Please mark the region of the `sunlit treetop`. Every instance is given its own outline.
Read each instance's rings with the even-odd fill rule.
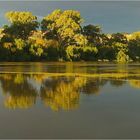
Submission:
[[[67,10],[63,11],[59,9],[56,10],[52,12],[52,13],[45,17],[44,18],[42,22],[42,28],[43,28],[47,27],[48,29],[53,30],[57,28],[64,28],[62,29],[68,28],[72,28],[74,30],[79,30],[80,28],[80,26],[79,26],[82,21],[83,21],[80,15],[80,12],[78,11],[71,10]]]
[[[7,12],[5,15],[8,20],[12,23],[20,23],[24,24],[31,23],[37,20],[37,17],[32,14],[33,13],[29,12],[21,11],[23,12],[19,11],[9,11],[11,12]]]
[[[101,27],[97,25],[92,25],[91,24],[84,26],[83,29],[85,35],[89,35],[94,36],[101,33]]]
[[[83,19],[82,19],[79,11],[73,10],[67,10],[63,11],[59,9],[57,9],[50,14],[45,17],[44,18],[42,21],[42,29],[45,31],[51,32],[53,34],[53,38],[56,38],[60,43],[61,48],[62,46],[64,47],[75,44],[76,43],[79,47],[79,45],[82,46],[86,44],[87,44],[87,42],[86,37],[81,34],[82,33],[82,29],[81,24],[83,21]]]
[[[140,39],[140,32],[138,31],[139,32],[134,32],[130,34],[126,35],[127,39],[130,40],[136,39]]]
[[[37,20],[37,17],[32,14],[31,12],[19,11],[9,11],[11,12],[7,12],[6,15],[7,19],[9,20],[11,24],[8,26],[3,27],[5,28],[5,33],[9,34],[12,38],[18,38],[27,39],[31,31],[33,31],[37,29],[39,24]]]
[[[52,21],[59,19],[61,15],[62,16],[68,18],[72,18],[74,20],[78,23],[82,22],[81,16],[79,11],[73,10],[68,10],[62,11],[61,9],[57,9],[55,10],[50,14],[43,19],[49,20],[53,20]]]
[[[123,33],[113,33],[111,36],[111,37],[110,41],[115,42],[123,43],[126,44],[127,42],[127,38],[125,34]]]

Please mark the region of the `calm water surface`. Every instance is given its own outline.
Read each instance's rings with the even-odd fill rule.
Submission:
[[[140,138],[139,129],[140,131],[140,64],[123,65],[107,64],[81,63],[0,63],[0,138]]]

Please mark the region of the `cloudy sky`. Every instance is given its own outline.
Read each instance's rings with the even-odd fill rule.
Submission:
[[[38,16],[40,18],[52,12],[53,10],[58,9],[62,9],[64,10],[69,9],[78,10],[81,12],[81,16],[83,17],[85,21],[84,24],[97,24],[102,26],[104,32],[133,32],[139,30],[140,30],[140,1],[89,1],[61,1],[19,1],[21,2],[13,1],[2,1],[0,0],[0,26],[7,23],[7,21],[4,17],[4,13],[7,11],[14,10],[25,11],[29,11],[33,12],[33,14]]]

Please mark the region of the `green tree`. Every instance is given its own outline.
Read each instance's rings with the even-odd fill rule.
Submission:
[[[119,52],[118,52],[116,57],[117,61],[117,62],[121,63],[125,63],[129,61],[129,57],[123,50],[119,50]]]
[[[126,35],[122,33],[114,33],[111,35],[110,42],[110,43],[119,42],[120,43],[127,44],[127,40],[128,42]]]
[[[29,49],[30,53],[41,58],[41,59],[50,60],[57,60],[58,58],[58,41],[55,39],[46,39],[45,35],[42,31],[38,30],[39,31],[33,31],[29,37],[28,40],[29,45],[30,43],[29,47],[30,47]]]
[[[12,36],[10,37],[16,38],[27,39],[31,31],[36,30],[36,29],[38,26],[37,17],[32,14],[31,12],[17,11],[12,11],[8,12],[5,14],[7,19],[8,19],[11,24],[10,26],[5,26],[5,32],[10,35]]]
[[[89,44],[93,44],[92,45],[97,47],[99,46],[102,46],[107,44],[109,39],[108,38],[105,34],[103,34],[100,26],[94,25],[89,24],[89,25],[84,26],[83,29],[83,33],[85,37],[86,35]]]
[[[113,44],[116,51],[116,58],[117,62],[124,63],[128,62],[129,61],[128,50],[128,46],[126,44],[120,43],[116,42],[118,43],[115,43]]]
[[[100,26],[92,25],[90,24],[83,27],[83,33],[86,37],[87,35],[87,38],[90,44],[93,44],[97,46],[97,45],[100,41],[101,30]]]
[[[135,61],[140,60],[140,38],[135,38],[137,39],[130,40],[128,44],[128,53],[131,59]]]
[[[16,48],[16,49],[21,50],[23,50],[24,47],[26,47],[26,42],[22,39],[14,39],[15,44]]]
[[[47,32],[50,36],[50,33],[52,38],[57,40],[59,44],[59,48],[60,52],[59,51],[60,57],[60,58],[64,58],[65,54],[65,51],[66,47],[73,45],[80,46],[84,46],[87,42],[86,38],[81,34],[82,30],[81,26],[80,24],[82,23],[82,19],[80,15],[80,12],[72,10],[67,10],[63,11],[59,9],[52,12],[52,13],[45,17],[44,18],[42,21],[42,30]]]

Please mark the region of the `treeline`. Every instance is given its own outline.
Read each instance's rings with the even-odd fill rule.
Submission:
[[[121,62],[140,61],[140,32],[136,32],[131,34],[123,33],[104,34],[99,26],[93,25],[88,25],[82,26],[83,20],[80,14],[80,12],[72,10],[67,10],[63,11],[59,9],[54,11],[42,19],[41,23],[37,20],[37,16],[34,16],[31,12],[11,11],[5,14],[7,19],[9,20],[10,24],[3,26],[0,30],[0,61],[83,61],[110,61]]]

